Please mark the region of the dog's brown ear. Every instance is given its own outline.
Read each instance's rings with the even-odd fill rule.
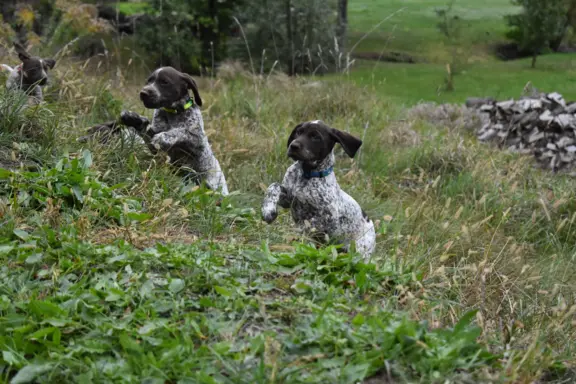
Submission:
[[[202,100],[199,93],[197,85],[195,81],[190,75],[183,73],[182,72],[182,77],[185,82],[186,82],[187,86],[187,88],[192,90],[194,97],[195,102],[200,108],[202,105]]]
[[[49,69],[53,69],[55,67],[56,61],[54,59],[48,58],[44,58],[46,59],[42,59],[43,62]]]
[[[294,128],[291,133],[288,139],[287,143],[287,147],[289,147],[292,142],[296,137],[296,133],[298,129],[302,127],[304,124],[305,123],[301,123],[294,127]]]
[[[21,44],[17,42],[14,42],[14,47],[21,61],[25,61],[30,59],[32,57],[31,56]]]
[[[346,153],[349,157],[353,158],[361,146],[363,141],[345,132],[332,128],[331,127],[330,134],[335,141],[340,144]]]

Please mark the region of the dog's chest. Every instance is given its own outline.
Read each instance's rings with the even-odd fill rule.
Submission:
[[[154,116],[152,123],[152,129],[155,135],[164,132],[170,132],[171,135],[181,136],[179,142],[186,143],[186,150],[196,153],[202,152],[208,144],[204,131],[201,116],[193,109],[181,114],[170,114],[165,112],[157,111]]]
[[[291,206],[294,218],[297,222],[301,222],[305,220],[317,222],[323,226],[333,222],[337,222],[340,215],[340,196],[338,192],[338,188],[326,180],[317,178],[307,179],[302,178],[295,181],[290,188],[292,200]]]

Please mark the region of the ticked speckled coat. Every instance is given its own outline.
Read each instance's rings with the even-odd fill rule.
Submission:
[[[204,129],[203,118],[199,107],[195,105],[190,108],[179,113],[171,113],[161,109],[154,110],[153,118],[151,124],[145,117],[139,116],[144,127],[135,127],[137,131],[144,140],[152,152],[159,150],[167,153],[171,164],[184,169],[189,168],[197,176],[200,181],[204,181],[209,189],[218,190],[225,196],[229,193],[224,175],[219,163],[212,150]],[[122,112],[122,120],[127,120],[127,115],[132,112]],[[183,100],[175,104],[174,108],[187,102]]]
[[[295,224],[304,232],[319,242],[343,244],[345,251],[349,250],[350,245],[353,241],[358,252],[367,258],[374,252],[376,235],[373,222],[367,216],[356,201],[341,189],[333,172],[324,177],[316,177],[310,178],[304,177],[304,172],[301,161],[297,161],[289,167],[281,184],[275,183],[271,184],[267,190],[262,207],[262,214],[265,221],[271,223],[277,216],[277,205],[290,209]],[[318,170],[330,169],[334,164],[334,154],[330,153],[317,167]]]

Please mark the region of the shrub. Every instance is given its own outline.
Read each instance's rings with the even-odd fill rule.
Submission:
[[[71,42],[77,42],[71,45],[72,53],[83,56],[94,53],[92,43],[95,38],[100,38],[109,34],[113,31],[111,25],[104,20],[98,18],[98,12],[96,6],[85,4],[78,4],[74,3],[61,6],[54,15],[53,22],[54,28],[50,36],[50,45],[52,50],[60,49]]]
[[[298,73],[314,73],[328,71],[337,66],[339,52],[336,42],[336,1],[306,0],[291,0],[287,1],[271,0],[258,0],[252,2],[243,9],[241,20],[245,27],[248,49],[243,42],[238,42],[233,48],[232,55],[247,60],[251,56],[258,64],[262,70],[267,70],[273,67],[277,66],[291,75]]]
[[[566,31],[566,23],[567,13],[565,0],[549,0],[545,1],[537,0],[513,0],[513,3],[522,7],[522,13],[507,16],[508,23],[511,28],[507,36],[517,42],[521,50],[529,52],[533,55],[532,66],[534,68],[536,64],[537,55],[550,48],[553,43],[559,40],[561,41]]]
[[[169,65],[187,72],[194,73],[211,68],[214,63],[223,60],[226,49],[226,40],[231,32],[234,11],[243,2],[228,0],[217,1],[213,0],[189,0],[185,1],[167,0],[149,0],[148,2],[154,22],[139,23],[137,27],[137,34],[140,45],[148,52],[157,65]]]

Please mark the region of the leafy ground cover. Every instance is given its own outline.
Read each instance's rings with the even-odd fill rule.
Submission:
[[[206,129],[234,193],[220,205],[212,192],[182,184],[165,162],[129,140],[81,145],[75,141],[87,125],[110,119],[123,107],[145,113],[137,99],[138,85],[130,83],[119,68],[98,76],[86,76],[83,63],[61,61],[53,76],[67,80],[47,90],[48,105],[22,110],[23,100],[0,94],[0,152],[13,162],[34,163],[21,170],[6,166],[0,172],[0,374],[4,382],[143,382],[239,383],[414,382],[569,382],[574,379],[574,222],[575,218],[573,180],[534,170],[530,159],[478,144],[471,133],[448,121],[436,126],[430,118],[410,115],[394,100],[374,96],[373,90],[344,81],[318,83],[276,75],[260,78],[222,67],[220,78],[200,80]],[[357,159],[349,160],[338,150],[337,175],[343,188],[357,199],[378,225],[378,247],[371,263],[365,263],[355,254],[338,254],[334,248],[317,248],[295,231],[285,211],[271,227],[262,223],[258,212],[264,187],[281,178],[289,162],[285,155],[285,141],[291,128],[302,120],[320,118],[365,140]]]

